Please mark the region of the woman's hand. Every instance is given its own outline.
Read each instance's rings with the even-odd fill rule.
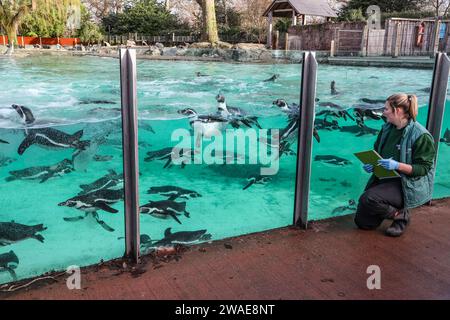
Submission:
[[[391,158],[387,159],[382,159],[378,160],[378,164],[384,168],[384,169],[389,170],[395,170],[399,169],[399,162],[396,161]]]
[[[373,165],[371,164],[364,164],[363,168],[365,172],[366,171],[368,173],[372,173],[373,171]]]

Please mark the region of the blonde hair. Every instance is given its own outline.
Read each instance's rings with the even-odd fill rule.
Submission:
[[[412,94],[409,95],[405,93],[398,93],[392,95],[388,97],[386,101],[389,102],[390,106],[394,108],[399,108],[403,109],[404,113],[409,116],[409,118],[413,119],[415,122],[418,114],[418,104],[416,95]]]

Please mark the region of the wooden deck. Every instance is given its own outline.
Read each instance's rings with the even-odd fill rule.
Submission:
[[[450,299],[450,198],[433,202],[433,206],[413,210],[411,225],[401,238],[390,238],[383,235],[383,230],[389,224],[388,220],[378,231],[364,231],[356,229],[350,216],[310,224],[310,228],[306,231],[293,228],[285,228],[244,236],[192,247],[181,254],[181,258],[155,264],[150,261],[137,272],[131,273],[105,266],[90,267],[82,273],[82,290],[68,290],[63,276],[58,282],[0,295],[2,299],[274,299]],[[381,268],[381,289],[368,290],[367,285],[367,267],[375,264]]]

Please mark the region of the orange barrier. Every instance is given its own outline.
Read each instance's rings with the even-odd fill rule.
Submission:
[[[47,38],[33,37],[21,36],[17,36],[18,45],[20,46],[41,44],[44,45],[55,45],[59,44],[62,46],[73,46],[81,43],[79,38]],[[8,44],[8,37],[5,35],[0,35],[0,44],[4,45]]]

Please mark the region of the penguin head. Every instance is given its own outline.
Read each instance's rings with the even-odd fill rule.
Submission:
[[[63,202],[62,202],[57,205],[60,206],[75,207],[77,203],[77,202],[72,200],[68,200]]]
[[[273,105],[275,105],[279,107],[280,108],[287,108],[287,104],[285,100],[283,99],[278,99],[274,101],[273,100]]]
[[[178,110],[177,113],[187,116],[193,116],[197,114],[197,113],[194,109],[190,108],[184,108],[186,109]]]
[[[225,98],[224,95],[220,94],[219,93],[216,97],[216,101],[219,103],[223,103],[225,102]]]

